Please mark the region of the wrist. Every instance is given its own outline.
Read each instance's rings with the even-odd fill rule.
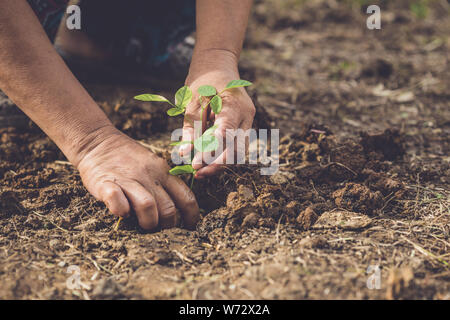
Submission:
[[[100,145],[112,138],[122,134],[119,130],[112,125],[112,123],[108,120],[98,124],[95,128],[94,128],[82,133],[77,134],[77,135],[67,149],[66,155],[69,160],[77,169],[81,161],[90,153]]]
[[[186,84],[189,85],[198,78],[208,73],[217,72],[228,74],[233,78],[239,78],[238,63],[239,57],[238,53],[225,49],[213,48],[203,49],[195,48],[186,82]]]

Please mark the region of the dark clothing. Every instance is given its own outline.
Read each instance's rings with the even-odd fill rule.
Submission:
[[[159,0],[155,1],[137,0],[116,1],[106,0],[80,0],[79,5],[81,12],[81,30],[102,46],[111,50],[116,58],[139,64],[144,68],[151,68],[159,65],[166,61],[179,43],[195,30],[195,0]],[[65,12],[69,0],[27,0],[39,19],[49,37],[53,41]]]

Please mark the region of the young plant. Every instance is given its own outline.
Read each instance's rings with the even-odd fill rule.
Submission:
[[[201,106],[201,121],[203,121],[203,113],[209,105],[211,110],[217,115],[222,111],[222,95],[225,91],[237,88],[250,86],[252,83],[245,80],[234,80],[229,82],[225,88],[221,91],[217,92],[216,88],[210,85],[204,85],[198,88],[199,100],[202,105],[204,98],[209,100]],[[150,102],[166,102],[172,107],[167,110],[167,114],[172,117],[180,115],[185,113],[187,105],[191,102],[193,95],[191,89],[187,86],[183,86],[175,93],[175,102],[173,103],[163,96],[152,94],[144,94],[133,97],[137,100]],[[192,144],[194,148],[194,156],[196,152],[213,152],[219,147],[219,143],[213,132],[218,127],[214,125],[209,128],[199,137],[191,141],[180,141],[169,144],[175,146],[188,144]],[[189,164],[176,166],[168,172],[173,175],[192,174],[191,187],[192,190],[196,170]],[[191,163],[193,158],[189,159]]]
[[[201,106],[201,121],[203,122],[203,113],[209,105],[216,116],[222,111],[222,95],[225,91],[237,88],[250,86],[252,83],[245,80],[234,80],[229,82],[225,88],[221,91],[217,92],[216,88],[210,85],[204,85],[198,88],[199,100],[202,105],[204,98],[210,99],[205,104]],[[134,97],[136,100],[150,102],[163,102],[167,103],[172,107],[166,111],[169,116],[174,117],[185,113],[187,105],[191,102],[193,95],[191,90],[188,86],[184,86],[177,90],[174,103],[161,95],[151,94],[142,94]],[[175,146],[188,144],[192,144],[194,148],[194,154],[191,154],[191,163],[195,152],[213,152],[219,147],[219,143],[213,132],[218,127],[214,125],[209,128],[199,137],[192,141],[180,141],[171,143],[170,146]],[[168,171],[171,175],[192,174],[190,189],[193,188],[194,179],[196,171],[190,164],[176,166]],[[117,231],[122,219],[120,216],[113,230]]]

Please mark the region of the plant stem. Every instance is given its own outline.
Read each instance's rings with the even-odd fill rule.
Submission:
[[[193,188],[195,175],[195,171],[192,175],[192,177],[190,187],[191,191]]]
[[[226,87],[225,89],[224,89],[220,92],[213,96],[211,97],[213,98],[209,99],[208,103],[201,108],[201,121],[203,121],[203,111],[211,102],[215,96],[219,96],[220,98],[220,95],[224,93],[224,92],[228,90]]]
[[[119,225],[121,221],[123,218],[121,217],[120,216],[115,226],[114,231],[117,231],[119,227]]]
[[[202,130],[203,132],[203,115],[204,109],[209,105],[209,101],[205,106],[201,107],[201,120],[200,118],[201,122]]]

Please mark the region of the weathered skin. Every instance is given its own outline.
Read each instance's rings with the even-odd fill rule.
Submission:
[[[181,180],[168,174],[168,164],[116,129],[74,76],[54,49],[26,0],[0,2],[0,88],[56,143],[72,164],[78,168],[84,184],[91,194],[105,203],[113,214],[125,217],[135,212],[142,228],[153,229],[158,226],[171,227],[175,222],[175,207],[180,209],[187,227],[193,227],[199,218],[199,209],[193,194]],[[209,84],[221,89],[230,81],[239,78],[237,65],[251,5],[251,0],[197,0],[197,42],[186,83],[195,91],[200,85]],[[215,119],[221,131],[227,128],[250,128],[253,119],[254,107],[245,90],[237,90],[224,100],[223,112]],[[219,169],[219,165],[199,166],[198,177],[214,174]],[[193,118],[199,118],[199,103],[195,100],[186,110]],[[184,127],[184,139],[189,139],[192,132],[187,122]]]

